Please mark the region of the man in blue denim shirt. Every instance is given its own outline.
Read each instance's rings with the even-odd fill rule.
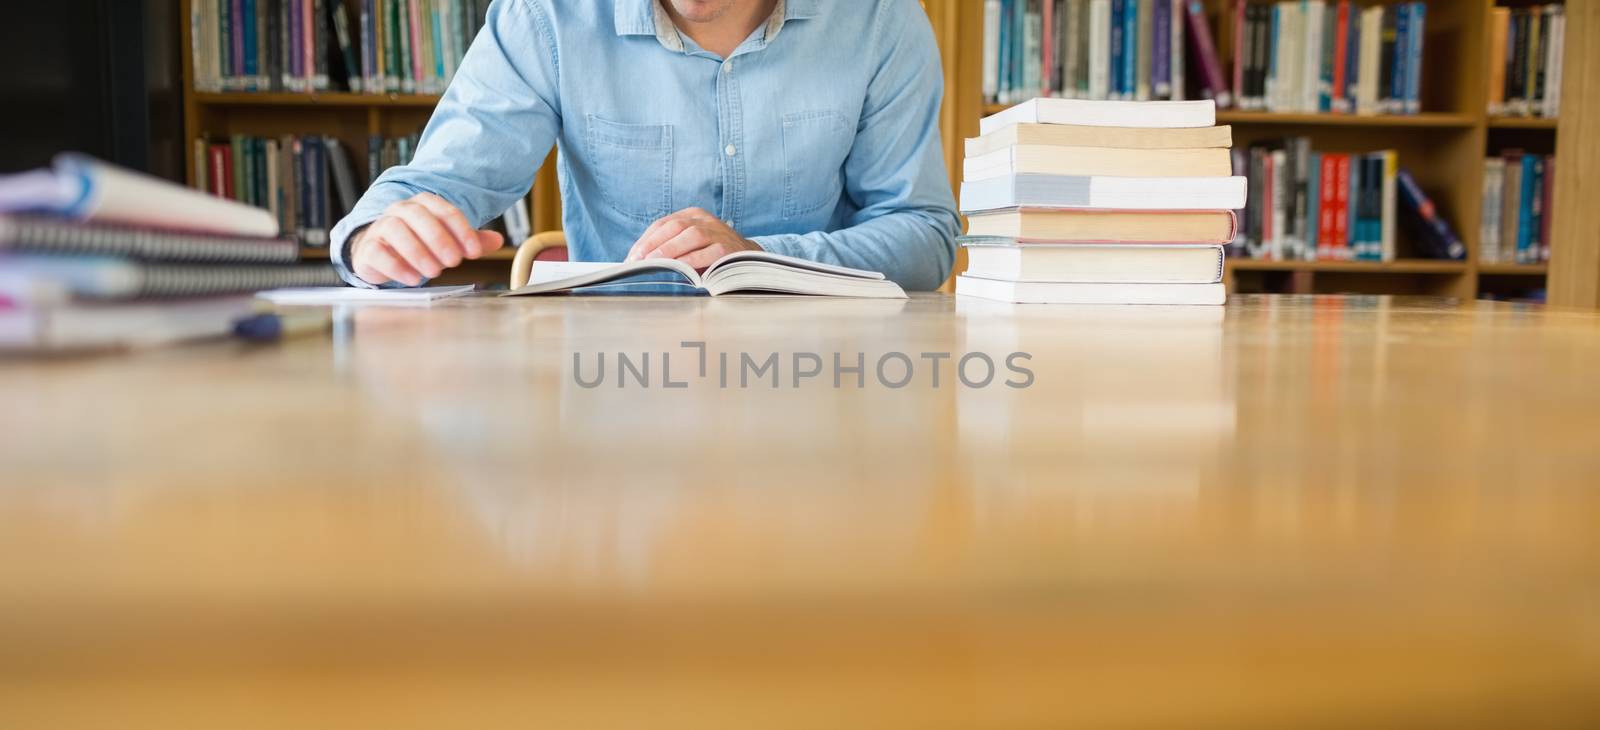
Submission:
[[[699,268],[732,251],[754,249],[881,272],[907,289],[936,289],[950,273],[959,225],[944,165],[937,119],[942,91],[940,63],[928,21],[915,0],[497,0],[426,129],[414,161],[385,172],[332,233],[333,259],[345,280],[358,287],[411,285],[504,245],[499,235],[475,230],[525,194],[551,145],[556,144],[565,233],[573,260],[600,261],[672,256]]]

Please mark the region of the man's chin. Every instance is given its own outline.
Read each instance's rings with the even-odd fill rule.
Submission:
[[[680,17],[690,22],[697,23],[705,23],[714,21],[722,17],[734,3],[729,0],[668,0],[672,7]]]

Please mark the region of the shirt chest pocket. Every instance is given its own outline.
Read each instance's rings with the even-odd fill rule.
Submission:
[[[843,189],[843,165],[854,138],[853,130],[843,114],[829,110],[812,110],[787,114],[782,119],[782,142],[784,157],[784,183],[783,214],[784,218],[795,218],[838,203]]]
[[[632,221],[650,223],[672,212],[673,127],[666,124],[628,124],[613,122],[589,113],[587,117],[587,144],[594,174],[605,203],[617,214]]]

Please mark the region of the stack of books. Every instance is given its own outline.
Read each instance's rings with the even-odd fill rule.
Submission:
[[[1011,302],[1107,304],[1223,304],[1223,245],[1235,238],[1235,210],[1245,207],[1246,178],[1231,175],[1231,128],[1216,126],[1213,101],[1149,102],[1035,99],[981,120],[981,137],[967,140],[960,208],[969,220],[969,236],[962,238],[970,266],[957,279],[957,294]]]
[[[58,157],[54,168],[0,178],[0,350],[53,351],[147,345],[230,333],[234,322],[255,312],[254,293],[266,288],[339,285],[339,278],[328,264],[298,264],[299,247],[292,239],[280,238],[277,220],[267,212],[79,156]]]
[[[489,0],[193,0],[190,19],[196,90],[206,92],[236,91],[301,92],[347,91],[357,93],[442,93],[459,66],[471,42],[485,22]]]

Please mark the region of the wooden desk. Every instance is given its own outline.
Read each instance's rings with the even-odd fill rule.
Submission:
[[[901,304],[772,299],[475,299],[423,309],[364,309],[345,316],[334,336],[258,348],[225,342],[107,358],[0,364],[0,727],[48,727],[1011,727],[1596,726],[1600,713],[1600,316],[1505,305],[1369,298],[1240,298],[1225,310],[1022,307],[929,296]],[[950,377],[933,389],[920,352],[1032,353],[1033,386],[968,388]],[[617,353],[671,352],[677,389],[576,385],[572,368]],[[789,359],[798,351],[866,357],[868,386],[833,388],[831,373],[791,388]],[[716,387],[717,352],[780,353],[782,387]],[[900,390],[879,386],[870,365],[887,351],[911,353],[918,377]],[[683,340],[705,341],[714,367],[703,381]]]

